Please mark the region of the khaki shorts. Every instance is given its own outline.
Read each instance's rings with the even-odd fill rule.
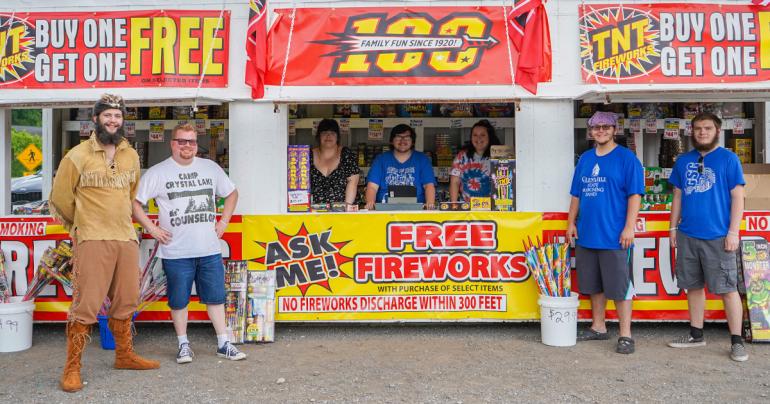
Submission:
[[[710,293],[721,294],[737,291],[737,258],[735,252],[728,252],[724,250],[725,237],[712,240],[704,240],[690,237],[679,231],[677,235],[676,276],[678,287],[682,289],[701,289],[707,286]]]

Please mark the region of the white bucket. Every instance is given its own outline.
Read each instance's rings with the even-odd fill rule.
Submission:
[[[568,346],[572,346],[576,345],[577,323],[578,294],[573,293],[568,297],[554,297],[541,295],[538,301],[541,311],[541,335],[542,343],[546,345],[559,347]]]
[[[32,344],[33,313],[35,308],[34,300],[26,301],[22,301],[22,296],[11,297],[11,303],[0,303],[0,352],[13,352],[22,351],[30,348]]]

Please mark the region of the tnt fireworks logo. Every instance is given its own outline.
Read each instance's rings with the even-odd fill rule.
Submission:
[[[336,57],[330,77],[377,77],[410,76],[415,77],[460,76],[472,71],[479,66],[485,50],[490,49],[500,42],[491,35],[492,23],[481,13],[453,13],[439,20],[426,13],[410,13],[406,12],[389,17],[386,13],[365,14],[349,18],[343,33],[328,33],[335,38],[314,42],[336,47],[337,49],[323,56]]]
[[[34,72],[35,57],[39,51],[34,46],[34,29],[28,22],[6,14],[0,14],[0,86],[23,80],[27,76]]]
[[[596,76],[603,79],[620,80],[633,78],[646,75],[660,67],[660,25],[658,19],[648,12],[626,7],[611,7],[589,11],[580,19],[580,37],[582,65],[587,78],[592,80]]]
[[[341,268],[343,264],[353,260],[340,252],[350,241],[333,242],[331,229],[318,233],[309,233],[303,224],[295,235],[288,235],[276,229],[277,237],[276,241],[256,243],[265,249],[265,256],[256,258],[252,261],[265,265],[267,269],[276,271],[276,286],[278,290],[287,287],[297,286],[304,297],[311,286],[317,285],[331,291],[330,279],[339,277],[350,278]]]

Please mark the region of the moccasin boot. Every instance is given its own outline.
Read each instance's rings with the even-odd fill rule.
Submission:
[[[60,383],[60,387],[63,391],[70,392],[80,391],[83,387],[80,374],[82,353],[86,345],[90,340],[91,325],[86,325],[75,321],[71,321],[66,325],[67,347],[67,357]]]
[[[133,352],[133,340],[131,319],[120,320],[111,318],[108,321],[108,325],[113,334],[115,342],[115,362],[114,367],[117,369],[128,369],[139,370],[156,369],[160,367],[160,363],[157,361],[145,359]]]

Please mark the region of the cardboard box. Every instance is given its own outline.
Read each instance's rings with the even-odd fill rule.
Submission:
[[[744,177],[746,181],[745,192],[745,210],[766,210],[770,209],[770,164],[743,164]]]

